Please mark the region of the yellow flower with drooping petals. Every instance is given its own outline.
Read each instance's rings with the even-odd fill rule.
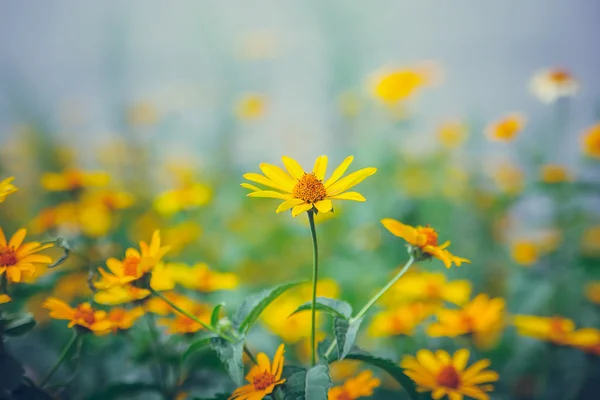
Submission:
[[[471,263],[467,259],[455,256],[445,249],[450,245],[450,241],[447,241],[441,245],[438,245],[438,234],[436,230],[428,226],[423,227],[421,226],[413,227],[402,223],[396,220],[389,218],[385,218],[380,221],[392,234],[403,239],[412,246],[420,251],[424,257],[434,257],[440,259],[448,269],[454,264],[459,266],[463,263]]]
[[[6,294],[0,294],[0,304],[4,304],[10,302],[12,300],[10,296]]]
[[[404,335],[412,335],[415,329],[430,313],[430,307],[421,303],[413,303],[408,305],[403,306],[388,310],[381,311],[375,314],[368,329],[369,334],[373,337],[382,337]]]
[[[541,101],[547,103],[552,103],[562,97],[571,97],[578,93],[579,89],[579,84],[569,71],[563,68],[549,68],[551,69],[542,70],[536,73],[532,78],[530,84],[530,91]]]
[[[546,317],[523,315],[517,315],[513,317],[513,323],[520,335],[526,336],[553,343],[558,345],[581,346],[593,345],[596,340],[595,335],[586,329],[575,330],[575,323],[571,320],[560,316]]]
[[[594,257],[600,256],[600,225],[596,225],[591,227],[590,227],[585,230],[581,239],[581,249],[584,255]]]
[[[489,348],[496,344],[503,329],[505,324],[505,303],[504,299],[498,298],[489,298],[487,294],[479,294],[469,303],[459,310],[445,309],[437,311],[437,321],[428,326],[427,333],[433,337],[438,337],[442,336],[453,337],[470,334],[478,347],[485,348]]]
[[[18,190],[12,183],[12,181],[16,178],[12,177],[10,177],[0,181],[0,203],[4,202],[7,196],[18,191]]]
[[[600,158],[600,123],[598,123],[585,130],[582,140],[582,145],[583,153],[588,156],[596,158]]]
[[[536,263],[539,258],[539,248],[538,244],[533,241],[527,240],[521,240],[513,243],[512,248],[511,255],[514,261],[519,264],[525,266],[530,266]]]
[[[221,273],[211,270],[206,263],[198,263],[191,267],[181,263],[173,263],[168,265],[172,271],[173,277],[176,282],[185,288],[198,290],[204,292],[211,292],[221,290],[233,289],[238,286],[239,281],[238,277],[232,273]]]
[[[97,334],[105,334],[112,329],[112,324],[106,312],[102,310],[96,310],[92,308],[90,304],[86,302],[80,304],[75,308],[70,307],[69,305],[61,300],[49,296],[42,306],[50,311],[50,317],[57,319],[70,321],[68,327],[70,328],[76,325],[88,329]]]
[[[540,176],[541,181],[549,184],[553,184],[571,181],[572,180],[572,176],[568,169],[564,166],[555,164],[546,164],[541,167]]]
[[[273,358],[272,364],[265,353],[259,353],[256,357],[258,365],[254,365],[246,377],[246,380],[251,383],[236,389],[228,400],[255,400],[262,399],[271,393],[276,386],[286,382],[281,377],[284,364],[284,346],[282,343],[278,348]]]
[[[63,172],[57,173],[46,173],[42,175],[41,183],[44,188],[49,191],[72,191],[92,186],[99,187],[107,185],[111,177],[106,172],[98,171],[87,171],[71,168],[66,168]]]
[[[489,400],[489,392],[494,391],[491,383],[498,380],[499,376],[495,371],[485,369],[492,364],[488,359],[482,359],[467,368],[470,352],[466,349],[460,349],[451,356],[445,351],[439,350],[434,353],[428,350],[419,350],[415,356],[404,356],[400,364],[404,371],[416,384],[418,392],[432,392],[433,399],[440,399],[445,396],[450,400],[461,400],[466,396],[482,400]]]
[[[443,123],[439,126],[437,130],[437,134],[438,140],[442,146],[448,149],[453,149],[457,148],[463,144],[468,137],[468,128],[466,124],[460,121],[448,121]]]
[[[20,282],[23,278],[32,276],[35,272],[36,265],[48,265],[52,263],[52,259],[47,255],[35,254],[54,245],[51,244],[41,244],[37,242],[33,242],[23,243],[26,236],[26,229],[20,229],[14,233],[10,240],[7,242],[5,234],[0,226],[0,275],[5,274],[9,282]]]
[[[501,119],[488,125],[485,130],[487,137],[492,140],[509,142],[513,140],[524,128],[526,121],[525,116],[515,113],[507,115]]]
[[[381,384],[381,381],[377,378],[375,378],[370,370],[363,371],[355,377],[349,379],[341,386],[336,386],[329,389],[328,394],[328,399],[333,400],[354,400],[366,396],[373,396],[373,390]]]
[[[327,156],[321,155],[315,162],[312,173],[305,173],[303,169],[294,159],[283,156],[282,160],[287,172],[277,166],[265,163],[261,163],[259,167],[264,174],[250,173],[245,174],[243,178],[276,190],[264,190],[247,183],[241,183],[242,187],[252,190],[247,196],[273,198],[284,200],[277,209],[277,213],[291,209],[293,218],[305,211],[317,211],[322,214],[333,210],[332,200],[346,200],[363,201],[367,200],[359,192],[347,192],[347,190],[355,186],[376,172],[376,168],[365,168],[341,178],[353,160],[352,156],[347,157],[334,171],[330,178],[325,180],[326,170],[328,162]]]
[[[257,93],[248,93],[241,96],[237,102],[235,108],[235,112],[238,118],[245,120],[250,120],[257,119],[263,116],[266,109],[266,105],[267,101],[265,96]]]

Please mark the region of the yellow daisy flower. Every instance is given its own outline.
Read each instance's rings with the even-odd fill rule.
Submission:
[[[221,290],[233,289],[238,286],[239,280],[236,274],[230,273],[220,273],[212,270],[204,263],[198,263],[191,267],[181,263],[168,264],[172,272],[173,277],[176,282],[185,288],[198,290],[204,292],[211,292]]]
[[[381,381],[377,378],[375,378],[370,370],[365,370],[355,377],[349,379],[341,386],[336,386],[329,389],[328,395],[328,399],[333,400],[354,400],[361,397],[373,395],[373,390],[381,384]]]
[[[42,307],[50,310],[50,317],[57,319],[70,321],[68,327],[70,328],[76,325],[87,329],[97,334],[105,334],[111,331],[113,324],[107,317],[107,313],[102,310],[94,310],[89,303],[85,302],[80,304],[75,308],[70,307],[67,303],[53,297],[49,297],[43,304]]]
[[[333,210],[332,200],[346,200],[363,201],[367,200],[359,192],[347,192],[347,190],[355,186],[376,172],[376,168],[365,168],[341,178],[353,160],[352,156],[347,157],[334,171],[330,178],[325,180],[326,171],[328,160],[327,156],[321,155],[315,162],[312,173],[306,173],[296,160],[283,156],[282,160],[287,172],[275,165],[261,163],[259,167],[264,174],[250,173],[245,174],[243,178],[276,190],[264,190],[247,183],[242,183],[241,186],[251,190],[248,197],[259,197],[274,198],[284,200],[277,209],[277,213],[291,209],[293,217],[310,210],[326,213]]]
[[[463,262],[470,263],[467,259],[455,256],[445,249],[450,245],[450,241],[447,241],[441,245],[438,245],[438,234],[436,230],[428,226],[423,227],[421,226],[413,227],[402,223],[393,219],[387,218],[381,220],[381,223],[394,235],[402,238],[410,244],[414,250],[418,250],[421,254],[417,254],[417,261],[434,257],[440,259],[448,269],[453,264],[460,266]]]
[[[235,390],[232,395],[228,400],[236,399],[237,400],[256,400],[261,399],[272,392],[275,387],[285,382],[285,379],[281,379],[282,372],[284,364],[284,346],[282,343],[278,348],[274,356],[272,365],[266,353],[259,353],[256,357],[258,365],[254,365],[246,377],[246,380],[251,383]]]
[[[513,243],[511,251],[511,255],[514,261],[519,264],[525,266],[530,266],[536,263],[539,258],[540,249],[538,245],[534,242],[530,240],[521,240]]]
[[[558,183],[567,182],[572,180],[572,176],[568,169],[564,166],[556,164],[546,164],[541,167],[540,174],[540,179],[544,182],[549,184],[553,184]]]
[[[0,228],[0,275],[5,273],[9,282],[20,282],[22,278],[32,276],[35,272],[36,265],[48,265],[53,262],[50,257],[45,255],[35,254],[45,249],[52,247],[52,244],[41,245],[37,242],[33,242],[23,243],[26,233],[26,229],[19,229],[11,238],[8,243],[1,227]]]
[[[49,191],[71,191],[80,189],[85,187],[96,186],[104,186],[109,183],[110,177],[106,172],[98,171],[91,172],[72,168],[68,168],[60,173],[44,173],[41,178],[41,183],[44,188]]]
[[[494,371],[485,369],[492,364],[488,359],[483,359],[466,368],[470,354],[468,349],[459,349],[452,357],[445,351],[439,350],[434,353],[428,350],[419,350],[415,356],[404,356],[400,364],[404,371],[417,385],[417,390],[421,392],[432,392],[432,399],[440,399],[445,396],[450,400],[461,400],[466,396],[481,400],[489,400],[488,393],[492,391],[494,386],[489,383],[499,380],[499,375]]]
[[[10,177],[0,181],[0,203],[4,202],[7,196],[19,190],[12,184],[12,182],[15,178],[14,177]]]
[[[506,116],[499,120],[488,125],[485,130],[487,136],[492,140],[508,142],[516,138],[517,134],[523,129],[526,122],[526,118],[517,113],[513,113]]]
[[[404,335],[412,335],[415,329],[430,313],[431,308],[421,303],[414,303],[412,304],[399,307],[394,309],[382,311],[375,314],[368,329],[369,334],[373,337],[382,337]]]
[[[513,317],[513,323],[520,335],[531,337],[559,345],[580,346],[593,345],[596,338],[590,330],[584,329],[576,330],[574,322],[572,320],[559,316],[547,317],[543,317],[523,315],[517,315]]]
[[[467,125],[461,121],[446,121],[439,126],[437,130],[437,134],[440,144],[444,147],[448,149],[454,149],[458,147],[464,143],[468,137],[468,133],[469,133]]]
[[[588,156],[596,158],[600,158],[600,122],[585,130],[582,142],[582,146],[584,154]]]
[[[120,330],[125,330],[130,329],[139,318],[144,315],[143,309],[139,307],[135,307],[135,308],[128,310],[121,308],[114,308],[110,310],[107,316],[108,320],[111,322],[112,326],[111,331],[115,333]]]

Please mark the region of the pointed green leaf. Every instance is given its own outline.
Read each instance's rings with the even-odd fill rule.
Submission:
[[[28,332],[34,328],[36,324],[36,322],[32,314],[28,313],[20,315],[6,323],[4,327],[4,333],[8,336],[20,336]]]
[[[306,281],[298,281],[284,284],[261,292],[252,296],[245,300],[237,311],[233,319],[233,321],[238,327],[239,332],[245,333],[258,318],[265,308],[270,304],[278,297],[286,291],[291,288],[305,282]]]
[[[192,343],[184,353],[182,357],[183,357],[183,360],[187,360],[191,355],[197,351],[198,351],[209,345],[210,345],[213,336],[207,336],[209,337],[204,337],[197,340]]]
[[[216,328],[219,321],[220,315],[220,311],[223,306],[223,304],[219,304],[214,307],[214,308],[211,315],[211,326]]]
[[[394,378],[406,391],[412,400],[419,400],[419,395],[416,390],[414,382],[409,378],[397,364],[390,360],[377,357],[365,352],[352,352],[346,356],[347,359],[358,360],[382,369]]]
[[[286,377],[286,382],[282,385],[282,389],[284,396],[284,400],[305,400],[306,370],[300,368],[292,367],[296,370],[285,369],[289,367],[284,367],[282,377]]]
[[[346,319],[350,319],[352,312],[352,307],[347,302],[339,300],[323,297],[317,297],[315,306],[316,310],[325,312],[336,317]],[[294,311],[290,316],[291,316],[299,312],[311,310],[312,306],[312,302],[308,302],[303,304]]]
[[[324,363],[315,366],[308,370],[306,374],[305,395],[306,399],[315,400],[327,400],[329,390],[332,386],[332,382],[330,377],[328,364]]]
[[[338,318],[334,318],[334,331],[337,341],[338,359],[343,360],[350,351],[355,341],[359,329],[363,319],[363,317],[356,320],[353,319],[349,321],[344,319]]]
[[[222,363],[224,364],[225,368],[230,376],[236,384],[236,385],[241,386],[243,382],[244,370],[242,359],[244,341],[242,340],[232,343],[220,337],[213,337],[210,342],[210,346],[217,354]]]

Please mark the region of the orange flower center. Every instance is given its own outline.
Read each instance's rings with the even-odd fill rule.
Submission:
[[[337,400],[354,400],[355,398],[351,396],[349,392],[345,389],[343,389],[338,395],[336,399]]]
[[[79,171],[75,170],[71,170],[66,172],[66,179],[72,189],[76,189],[82,187],[83,185],[82,179],[82,175]]]
[[[570,75],[566,70],[562,69],[558,69],[551,71],[549,75],[551,81],[555,82],[556,83],[563,83],[567,82],[570,78]]]
[[[437,299],[441,298],[441,288],[439,284],[431,282],[428,282],[425,287],[424,291],[427,298],[432,299]],[[436,239],[436,244],[437,242],[437,237]]]
[[[559,317],[553,317],[550,321],[550,331],[549,333],[552,339],[556,340],[560,340],[564,338],[567,332],[564,325],[563,320]]]
[[[460,385],[460,377],[457,372],[455,368],[451,365],[447,365],[441,369],[436,378],[437,383],[442,386],[448,388],[457,389]]]
[[[84,321],[88,325],[92,325],[95,321],[94,310],[90,306],[85,304],[82,304],[77,306],[75,310],[74,317],[73,319],[76,321]]]
[[[4,267],[16,265],[18,261],[18,259],[16,255],[16,253],[13,248],[6,247],[2,249],[0,249],[0,266],[4,266]]]
[[[305,173],[298,181],[292,190],[292,194],[295,198],[300,199],[308,203],[313,203],[317,202],[326,198],[327,193],[322,181],[318,179],[314,173]]]
[[[424,243],[422,245],[423,247],[428,245],[433,246],[438,246],[438,234],[435,229],[432,228],[427,225],[426,227],[418,227],[419,233]]]
[[[270,371],[263,371],[262,373],[254,377],[253,382],[253,383],[255,390],[263,390],[274,384],[276,380],[274,375],[269,372]]]
[[[129,256],[131,257],[126,257],[124,261],[123,260],[124,275],[127,276],[134,276],[134,277],[138,276],[138,267],[140,260],[139,258],[134,256]]]

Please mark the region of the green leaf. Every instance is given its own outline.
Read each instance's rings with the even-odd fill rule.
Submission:
[[[352,352],[346,356],[347,359],[358,360],[382,369],[394,378],[407,392],[411,399],[415,400],[419,400],[419,395],[416,390],[414,382],[409,378],[397,364],[390,360],[377,357],[365,352]]]
[[[328,400],[328,391],[332,386],[332,382],[330,377],[328,364],[324,363],[315,366],[308,370],[306,374],[305,395],[306,399],[315,400]]]
[[[223,306],[223,304],[219,304],[214,307],[214,308],[211,315],[211,325],[212,327],[216,327],[219,321],[220,313],[220,311]]]
[[[242,340],[232,343],[220,337],[213,337],[210,341],[210,346],[217,354],[219,358],[224,365],[228,373],[235,383],[240,387],[243,383],[244,369],[242,360],[244,340]]]
[[[5,389],[1,391],[12,391],[18,388],[21,384],[24,371],[20,363],[7,353],[3,352],[4,353],[0,353],[0,389]]]
[[[334,318],[334,331],[337,341],[338,359],[343,360],[350,351],[355,341],[359,329],[363,319],[363,317],[356,320],[353,319],[349,321],[344,319],[338,318]]]
[[[283,392],[285,400],[305,400],[305,393],[306,377],[307,373],[305,369],[301,369],[297,371],[292,373],[286,377],[286,381],[282,387]],[[286,367],[284,367],[284,371],[282,376],[286,376]]]
[[[305,282],[306,281],[298,281],[284,284],[261,292],[252,296],[245,300],[235,314],[233,321],[239,327],[238,329],[240,333],[245,333],[258,318],[265,308],[270,304],[278,297],[286,291],[291,288]]]
[[[347,302],[339,300],[323,297],[317,297],[315,306],[316,310],[325,312],[336,317],[346,319],[350,319],[352,312],[352,307]],[[303,304],[294,311],[290,316],[291,316],[299,312],[310,310],[312,309],[312,302],[308,302]]]
[[[209,345],[210,345],[211,341],[214,336],[210,336],[202,338],[201,338],[191,343],[187,350],[184,352],[183,357],[182,355],[184,361],[186,360],[194,353]]]
[[[4,325],[4,334],[14,337],[23,335],[27,333],[32,330],[36,326],[36,322],[32,314],[28,313],[19,315],[15,318],[10,320],[9,322]]]
[[[209,398],[194,398],[194,400],[227,400],[230,398],[230,394],[222,393],[218,394],[215,394],[213,397]]]

